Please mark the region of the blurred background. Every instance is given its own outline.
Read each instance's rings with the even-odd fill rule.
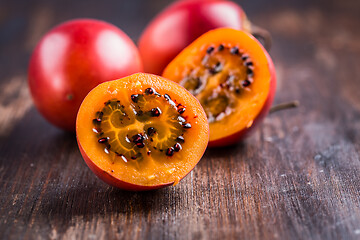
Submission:
[[[342,81],[346,81],[353,76],[359,76],[356,65],[360,49],[358,25],[360,21],[359,13],[360,9],[360,4],[358,0],[332,1],[321,0],[309,1],[294,0],[286,1],[275,0],[271,1],[260,0],[248,1],[237,1],[243,8],[252,22],[270,31],[273,37],[273,46],[270,53],[274,60],[278,74],[280,87],[287,68],[301,68],[297,75],[303,76],[311,73],[305,67],[313,68],[308,64],[310,59],[320,61],[327,69],[332,70],[346,65],[352,72],[343,72],[344,76],[340,76]],[[26,80],[28,63],[32,50],[43,35],[54,26],[67,20],[75,18],[93,18],[105,20],[119,27],[136,42],[140,35],[152,18],[173,1],[167,0],[153,0],[149,1],[133,0],[129,1],[107,0],[100,1],[88,0],[79,0],[75,1],[65,0],[60,1],[53,0],[39,1],[33,0],[13,1],[1,0],[0,8],[0,83],[10,82],[13,78]],[[294,76],[287,76],[287,81],[294,81]],[[286,93],[282,93],[278,98],[287,98]],[[300,85],[307,87],[311,87],[308,83]],[[359,101],[358,97],[350,101]],[[295,64],[301,62],[301,66]],[[330,73],[324,71],[325,75]]]
[[[67,20],[77,18],[94,18],[104,20],[118,26],[136,42],[142,32],[153,17],[173,1],[167,0],[12,0],[0,0],[0,238],[56,239],[60,236],[95,239],[105,239],[125,236],[129,238],[168,239],[178,238],[187,239],[237,239],[241,237],[248,239],[359,239],[360,201],[360,157],[360,0],[265,0],[237,1],[243,8],[253,23],[266,29],[272,34],[273,44],[270,53],[274,61],[278,79],[277,94],[275,104],[299,99],[301,107],[270,115],[256,133],[245,142],[233,147],[207,151],[193,172],[177,186],[145,194],[123,192],[109,187],[96,178],[82,160],[73,134],[64,133],[43,119],[33,105],[27,85],[27,69],[32,50],[43,35],[54,26]]]

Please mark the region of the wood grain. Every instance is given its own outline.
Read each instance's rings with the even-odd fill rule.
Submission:
[[[266,1],[262,0],[241,2],[251,19],[257,24],[269,30],[273,36],[273,48],[270,53],[274,60],[279,80],[276,103],[298,99],[301,107],[271,114],[253,136],[244,142],[232,147],[207,150],[203,158],[193,171],[177,186],[156,191],[137,193],[121,191],[108,186],[96,178],[84,163],[77,147],[75,136],[57,129],[49,124],[41,117],[32,104],[26,81],[26,71],[31,50],[44,32],[54,25],[70,18],[81,17],[92,17],[107,20],[119,26],[133,38],[137,39],[148,21],[170,1],[106,1],[20,1],[24,4],[13,1],[0,1],[0,239],[360,239],[360,74],[359,70],[360,54],[359,2],[354,0],[340,1]]]

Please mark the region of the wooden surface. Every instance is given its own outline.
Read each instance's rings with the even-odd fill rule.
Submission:
[[[270,53],[274,60],[279,80],[275,103],[298,99],[302,105],[298,108],[271,114],[251,138],[233,147],[207,150],[203,158],[193,171],[177,186],[151,192],[135,193],[118,190],[108,186],[96,178],[82,160],[74,136],[57,129],[46,122],[33,106],[26,82],[27,65],[32,49],[43,34],[56,24],[68,19],[78,17],[92,17],[107,20],[118,26],[136,40],[148,21],[170,0],[134,1],[18,1],[2,0],[0,4],[0,239],[244,239],[360,239],[360,41],[360,1],[271,1],[261,0],[240,2],[253,22],[269,30],[273,36],[273,47]]]

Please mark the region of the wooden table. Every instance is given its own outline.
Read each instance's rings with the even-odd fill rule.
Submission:
[[[218,149],[208,149],[199,164],[179,185],[156,191],[134,193],[123,191],[110,187],[95,177],[82,160],[74,135],[59,130],[46,122],[34,108],[27,85],[27,66],[32,49],[43,34],[56,24],[68,19],[78,17],[91,17],[103,19],[116,24],[136,40],[148,21],[170,1],[166,0],[98,1],[15,1],[5,0],[0,3],[0,239],[192,239],[360,239],[360,2],[355,0],[339,1],[318,0],[314,1],[270,1],[262,0],[241,2],[253,22],[269,30],[273,36],[273,47],[270,53],[275,63],[279,81],[275,103],[279,103],[297,99],[301,104],[299,108],[278,112],[271,114],[253,136],[237,146]]]

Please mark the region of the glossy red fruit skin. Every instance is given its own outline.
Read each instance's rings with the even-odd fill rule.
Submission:
[[[173,182],[150,186],[137,185],[122,181],[120,179],[116,178],[108,173],[104,171],[95,164],[87,155],[83,149],[81,143],[77,140],[80,152],[85,162],[92,172],[100,179],[111,186],[124,190],[131,191],[146,191],[159,189],[173,185],[177,185]],[[187,176],[193,169],[191,169],[183,178],[179,179],[179,181]],[[203,153],[204,154],[206,149],[205,148]]]
[[[208,147],[221,147],[226,146],[233,145],[243,140],[251,135],[254,131],[260,124],[268,114],[273,102],[275,96],[276,90],[276,73],[275,68],[273,62],[271,58],[265,49],[263,49],[268,61],[268,66],[270,74],[270,86],[267,98],[261,110],[258,114],[253,121],[253,123],[250,128],[246,128],[242,130],[224,138],[215,140],[209,142]]]
[[[250,25],[243,10],[240,6],[233,2],[221,0],[185,0],[175,2],[156,16],[146,28],[142,34],[138,43],[139,49],[144,65],[144,71],[150,73],[160,75],[164,69],[172,59],[186,47],[197,38],[206,32],[213,29],[223,27],[228,27],[236,29],[240,29],[249,30]]]
[[[30,89],[35,105],[41,114],[50,122],[62,129],[71,131],[75,131],[75,125],[77,112],[83,99],[91,89],[103,82],[123,77],[138,72],[142,72],[143,68],[140,55],[135,45],[127,35],[114,25],[102,21],[91,19],[76,19],[60,24],[49,31],[40,41],[34,50],[31,57],[28,72],[28,81]]]
[[[78,140],[78,145],[82,156],[84,160],[87,165],[96,176],[103,181],[111,186],[121,189],[129,191],[145,191],[158,189],[173,185],[174,184],[173,182],[165,184],[153,186],[145,186],[128,183],[116,178],[108,173],[104,171],[95,164],[86,154],[81,145],[79,141]]]

